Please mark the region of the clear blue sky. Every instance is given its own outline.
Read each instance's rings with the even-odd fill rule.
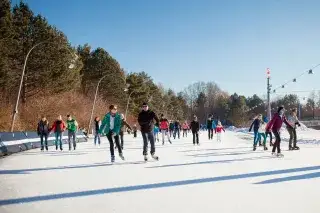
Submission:
[[[163,83],[166,87],[170,87],[177,91],[196,81],[214,81],[223,89],[230,93],[237,92],[244,95],[265,94],[266,88],[265,69],[271,67],[273,85],[277,86],[283,83],[320,62],[320,0],[267,0],[263,1],[213,0],[88,0],[25,0],[35,13],[40,13],[48,19],[49,23],[54,25],[65,33],[74,46],[88,42],[93,48],[103,47],[118,60],[123,68],[129,71],[146,71],[157,82]],[[296,84],[291,84],[281,92],[296,90],[305,90],[320,89],[320,66],[313,76],[307,75],[299,79]],[[20,0],[11,0],[15,3]]]

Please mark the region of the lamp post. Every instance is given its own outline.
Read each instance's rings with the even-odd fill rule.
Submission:
[[[44,43],[50,43],[50,41],[42,41],[44,42],[40,42],[34,45],[28,52],[25,59],[23,68],[21,76],[20,83],[19,87],[18,94],[15,106],[13,113],[11,127],[11,133],[12,131],[13,133],[14,127],[16,116],[18,112],[18,108],[21,92],[22,87],[24,78],[25,72],[26,67],[29,56],[33,49],[34,49],[38,46]],[[67,47],[66,49],[68,49],[71,54],[75,56],[75,60],[79,59],[78,58],[78,56],[70,51]],[[70,64],[69,68],[71,69],[74,68],[74,64]]]

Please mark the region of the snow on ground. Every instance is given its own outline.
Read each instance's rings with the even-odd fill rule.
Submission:
[[[192,213],[196,212],[251,213],[268,213],[272,212],[291,213],[318,213],[320,208],[319,196],[320,174],[320,146],[311,143],[301,144],[301,151],[284,151],[285,158],[272,158],[269,151],[264,151],[260,147],[256,152],[252,151],[252,141],[243,139],[244,133],[228,131],[223,135],[222,143],[207,140],[207,133],[203,132],[200,137],[201,146],[193,146],[191,136],[186,139],[174,140],[172,145],[157,143],[157,153],[160,157],[160,161],[142,162],[141,138],[135,139],[127,135],[124,153],[126,158],[123,162],[116,158],[117,162],[113,165],[109,164],[110,157],[105,137],[101,147],[95,147],[91,140],[87,143],[78,144],[78,150],[61,152],[53,150],[41,153],[38,149],[16,154],[0,159],[0,213],[59,213],[63,212],[72,213],[86,213],[90,212],[99,213],[126,213],[149,212],[155,213],[174,212]],[[320,133],[305,131],[304,137],[319,138]]]

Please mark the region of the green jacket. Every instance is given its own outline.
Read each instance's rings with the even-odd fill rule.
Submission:
[[[107,113],[102,121],[102,124],[99,130],[99,133],[107,135],[110,131],[110,122],[111,112]],[[114,123],[114,127],[113,132],[117,134],[121,133],[120,132],[122,120],[120,114],[118,113],[116,113]]]
[[[77,128],[78,125],[76,120],[74,119],[70,120],[67,120],[67,127],[68,131],[75,132],[76,132]]]

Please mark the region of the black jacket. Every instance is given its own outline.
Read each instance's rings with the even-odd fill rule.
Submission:
[[[179,121],[178,123],[177,120],[174,124],[174,128],[177,129],[181,129],[181,125]]]
[[[249,131],[250,133],[253,127],[254,131],[254,132],[258,132],[260,126],[261,120],[257,119],[255,119],[251,125],[249,129]]]
[[[191,129],[193,133],[198,132],[199,132],[200,128],[200,125],[198,121],[192,121],[191,124]]]
[[[212,129],[212,125],[213,121],[212,119],[210,120],[209,118],[207,121],[207,129]]]
[[[49,127],[50,129],[48,121],[44,121],[40,120],[38,124],[38,125],[37,129],[38,135],[48,135],[49,133]]]
[[[157,125],[159,125],[159,120],[155,113],[153,111],[149,110],[147,111],[141,111],[139,114],[138,118],[138,122],[141,128],[141,132],[143,133],[147,133],[153,131],[154,127],[154,121],[152,120],[156,120]]]

